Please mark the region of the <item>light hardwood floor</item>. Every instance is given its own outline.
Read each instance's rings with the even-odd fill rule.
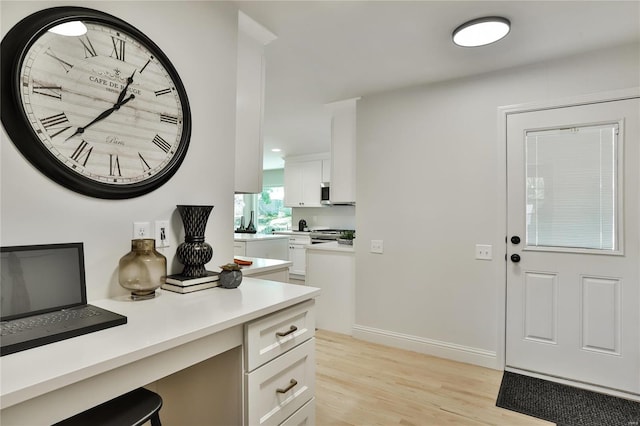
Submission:
[[[316,340],[316,422],[318,426],[334,425],[383,426],[401,425],[405,426],[432,425],[553,425],[547,422],[496,407],[495,402],[499,390],[502,372],[366,342],[341,334],[317,329]]]

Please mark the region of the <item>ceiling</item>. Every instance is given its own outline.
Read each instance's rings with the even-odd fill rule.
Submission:
[[[640,0],[628,1],[269,1],[237,2],[241,10],[275,34],[278,38],[266,46],[266,74],[264,136],[264,169],[283,168],[282,157],[326,152],[330,151],[330,119],[326,103],[408,86],[431,83],[494,71],[640,40]],[[478,48],[460,48],[451,43],[451,32],[459,25],[470,19],[493,15],[504,16],[513,22],[511,32],[506,38],[491,45]],[[280,148],[283,152],[273,153],[272,148]]]

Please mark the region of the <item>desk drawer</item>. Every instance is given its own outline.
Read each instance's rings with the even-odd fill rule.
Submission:
[[[245,371],[251,371],[291,349],[315,335],[315,300],[312,299],[245,325]]]
[[[315,398],[311,398],[313,399],[308,402],[294,414],[283,422],[280,426],[315,426]]]
[[[246,424],[254,426],[271,425],[279,425],[315,396],[315,339],[309,339],[304,343],[258,369],[245,375],[246,384],[245,391],[247,396],[246,413]]]

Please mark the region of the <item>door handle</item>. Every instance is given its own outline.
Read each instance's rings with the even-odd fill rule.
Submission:
[[[512,236],[511,239],[512,244],[518,245],[521,241],[520,237],[518,236]]]
[[[516,254],[512,254],[510,257],[511,261],[515,263],[521,262],[520,261],[521,259],[520,255]]]

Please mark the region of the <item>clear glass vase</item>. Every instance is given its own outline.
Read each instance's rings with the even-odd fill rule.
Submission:
[[[135,300],[147,299],[155,297],[155,290],[159,288],[165,281],[167,273],[166,261],[166,257],[155,250],[155,239],[135,239],[131,241],[131,251],[122,257],[119,262],[119,267],[118,276],[120,285],[131,292],[131,298]]]

